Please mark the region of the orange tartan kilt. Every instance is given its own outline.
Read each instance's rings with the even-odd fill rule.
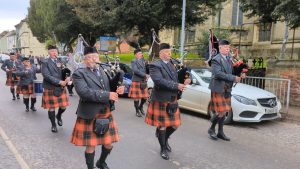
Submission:
[[[42,98],[42,107],[45,109],[56,108],[60,107],[64,107],[69,106],[69,104],[68,97],[66,93],[66,89],[64,89],[62,95],[58,97],[53,95],[53,89],[48,89],[44,88],[44,90]]]
[[[116,123],[108,107],[107,109],[102,112],[98,113],[94,119],[89,120],[78,117],[77,118],[73,131],[71,139],[71,143],[78,146],[95,146],[99,145],[110,144],[114,142],[118,142],[119,141],[119,137],[118,130]],[[96,118],[107,118],[110,117],[109,128],[109,129],[103,136],[99,136],[94,133],[93,129],[93,125]]]
[[[225,113],[230,111],[231,109],[231,97],[225,98],[223,94],[219,93],[212,92],[211,95],[211,99],[209,105],[209,110],[221,115],[225,114]]]
[[[33,84],[28,84],[30,85],[22,86],[18,85],[17,88],[17,93],[20,94],[33,94]]]
[[[133,81],[130,86],[129,93],[128,92],[128,97],[130,97],[134,99],[140,99],[142,98],[147,99],[149,95],[148,93],[148,89],[146,88],[143,90],[140,89],[140,86],[141,82],[137,82]]]
[[[167,112],[166,111],[167,102],[163,102],[153,101],[154,102],[150,102],[148,105],[147,113],[145,118],[145,122],[150,125],[160,127],[168,127],[173,126],[177,127],[181,125],[181,121],[179,107],[177,110],[174,114],[173,116],[169,116]]]

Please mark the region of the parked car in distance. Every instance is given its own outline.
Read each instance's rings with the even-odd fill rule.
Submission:
[[[238,83],[233,87],[231,100],[232,110],[228,113],[226,115],[225,123],[227,124],[233,121],[246,122],[259,122],[265,120],[270,120],[274,119],[281,118],[280,110],[281,108],[281,103],[274,94],[265,90],[252,86],[240,83]],[[202,68],[204,69],[191,69],[190,74],[193,83],[187,86],[186,90],[183,93],[182,97],[179,101],[179,107],[181,108],[190,110],[199,113],[211,116],[213,112],[210,112],[208,109],[211,93],[210,89],[208,88],[211,78],[211,73],[208,69]]]

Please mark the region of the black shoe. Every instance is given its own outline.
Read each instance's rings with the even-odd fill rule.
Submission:
[[[58,125],[61,126],[63,125],[63,122],[61,117],[56,116],[57,122]]]
[[[138,117],[142,117],[141,113],[138,111],[136,113],[137,118]]]
[[[108,164],[107,166],[106,162],[104,162],[100,164],[99,161],[97,161],[96,166],[97,168],[104,169],[109,169]]]
[[[223,133],[218,133],[217,136],[219,138],[226,141],[230,141],[230,138],[228,137]]]
[[[166,160],[169,160],[169,156],[166,150],[162,150],[160,153],[161,157]]]
[[[53,133],[57,133],[58,131],[56,126],[52,126],[51,129],[51,130]]]
[[[24,111],[29,112],[29,108],[25,108],[27,109]]]
[[[37,111],[38,110],[34,107],[29,108],[33,111]]]
[[[17,98],[19,101],[20,97],[19,94],[17,94]]]
[[[216,134],[214,130],[213,129],[209,129],[208,132],[209,135],[211,139],[216,140],[218,139]]]
[[[12,100],[16,100],[16,97],[14,95]]]

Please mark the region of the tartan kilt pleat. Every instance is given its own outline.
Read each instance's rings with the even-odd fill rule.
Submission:
[[[95,119],[89,120],[78,117],[77,118],[73,131],[71,139],[71,143],[78,146],[94,146],[108,144],[114,143],[119,141],[119,137],[118,130],[116,123],[109,109],[108,108],[103,112],[96,115]],[[111,117],[111,119],[109,123],[109,129],[103,136],[99,136],[94,133],[93,129],[93,125],[96,118],[109,118],[107,117]]]
[[[68,97],[66,93],[66,89],[64,89],[62,95],[58,97],[53,95],[53,89],[48,89],[44,88],[44,90],[42,98],[42,107],[45,109],[56,108],[60,107],[64,107],[69,106],[69,104]]]
[[[148,106],[147,113],[145,119],[145,121],[148,125],[160,127],[168,127],[173,126],[178,127],[181,125],[181,121],[179,107],[176,112],[173,116],[169,116],[167,112],[166,113],[167,102],[163,102],[153,101],[148,104]]]
[[[17,87],[17,93],[20,94],[27,94],[25,95],[29,94],[33,94],[33,85],[32,83],[30,84],[25,86],[21,86],[19,84]]]
[[[13,80],[12,76],[8,76],[6,82],[6,86],[15,86],[18,84]]]
[[[214,92],[212,92],[211,95],[211,99],[209,103],[209,110],[222,115],[231,110],[231,97],[225,98],[223,94]]]
[[[141,82],[137,82],[133,81],[130,86],[129,93],[128,92],[128,97],[130,97],[134,99],[140,99],[142,98],[147,99],[149,95],[148,94],[148,88],[146,88],[143,90],[140,89],[140,86]]]

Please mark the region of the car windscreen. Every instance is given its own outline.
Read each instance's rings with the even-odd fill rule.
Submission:
[[[206,69],[194,69],[194,72],[206,83],[210,83],[211,79],[211,75],[212,75],[210,71]]]

